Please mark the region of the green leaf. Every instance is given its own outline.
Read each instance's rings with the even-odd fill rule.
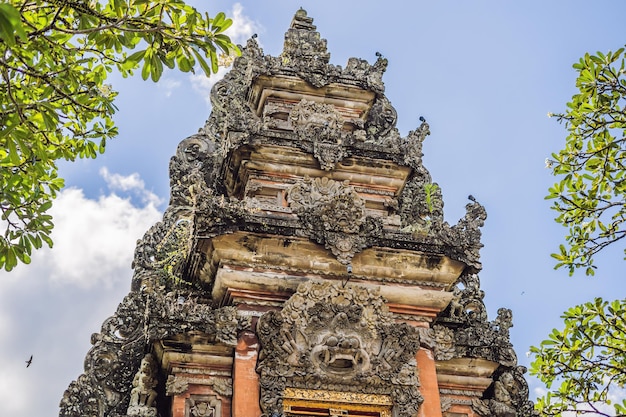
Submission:
[[[4,229],[0,234],[0,267],[10,271],[19,262],[30,262],[32,251],[53,242],[50,236],[53,226],[49,212],[51,202],[63,186],[63,179],[58,177],[56,164],[58,160],[74,161],[78,158],[94,158],[105,151],[107,139],[115,137],[118,131],[113,121],[116,94],[106,82],[112,71],[117,70],[125,77],[140,69],[142,79],[161,80],[164,65],[170,68],[177,66],[184,72],[193,71],[196,59],[207,74],[216,69],[213,56],[210,67],[199,54],[214,55],[216,46],[225,50],[237,50],[228,37],[218,34],[231,24],[223,13],[218,13],[213,20],[214,27],[192,7],[179,0],[104,0],[99,2],[80,2],[80,8],[55,2],[38,4],[17,10],[14,2],[0,2],[0,45],[3,49],[3,63],[12,69],[6,73],[0,93],[4,109],[0,137],[0,188],[3,200],[3,217],[13,221],[0,223]],[[56,19],[65,28],[84,30],[88,35],[78,36],[60,31],[51,22]]]
[[[194,49],[192,49],[192,50],[200,65],[208,78],[211,74],[211,70],[206,62],[199,52]]]
[[[23,41],[27,41],[26,33],[24,29],[19,11],[9,3],[0,3],[0,38],[6,42],[8,46],[12,47],[16,45],[16,35]]]

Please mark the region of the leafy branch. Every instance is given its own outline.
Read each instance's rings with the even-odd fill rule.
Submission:
[[[626,74],[623,47],[615,52],[587,54],[573,67],[578,73],[576,84],[579,91],[567,105],[567,113],[552,115],[568,129],[565,148],[553,154],[548,164],[559,179],[550,189],[547,198],[554,200],[552,207],[558,214],[556,221],[569,229],[565,242],[553,256],[557,261],[555,268],[567,267],[571,275],[578,268],[584,268],[588,275],[594,275],[593,257],[603,249],[623,239],[626,235],[626,115],[624,108],[626,102]]]
[[[45,245],[52,246],[50,235],[53,225],[49,211],[53,200],[64,185],[63,179],[58,177],[56,161],[60,159],[72,161],[78,158],[93,158],[106,150],[106,142],[118,134],[112,118],[116,110],[114,100],[117,94],[106,82],[109,73],[116,71],[126,78],[140,68],[142,78],[158,81],[166,67],[192,73],[199,66],[207,76],[217,71],[219,54],[232,55],[240,52],[224,33],[233,23],[221,12],[212,18],[179,0],[111,0],[101,1],[45,0],[11,0],[0,5],[0,224],[5,231],[0,235],[0,267],[10,271],[20,261],[29,264],[31,252]]]

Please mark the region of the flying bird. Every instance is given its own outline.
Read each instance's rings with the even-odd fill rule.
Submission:
[[[24,362],[26,362],[26,366],[27,368],[32,364],[33,356],[32,354],[29,359],[26,361]]]

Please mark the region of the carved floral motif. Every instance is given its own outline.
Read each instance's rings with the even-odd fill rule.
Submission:
[[[340,391],[390,395],[398,410],[399,416],[413,416],[423,399],[416,388],[419,384],[416,369],[415,355],[419,346],[419,336],[414,327],[395,323],[382,298],[364,288],[355,286],[340,287],[329,282],[321,283],[306,282],[300,285],[297,291],[285,304],[280,312],[268,312],[260,319],[257,330],[262,347],[257,368],[260,375],[262,409],[266,415],[282,411],[282,399],[286,388],[326,389]]]
[[[221,417],[221,400],[214,396],[206,395],[192,395],[185,402],[186,411],[185,415],[191,417]]]
[[[297,214],[309,232],[312,239],[326,245],[342,264],[349,264],[353,256],[367,246],[367,238],[379,234],[382,228],[379,221],[366,217],[365,202],[347,182],[339,182],[326,178],[307,179],[293,185],[288,191],[287,200],[293,212]]]

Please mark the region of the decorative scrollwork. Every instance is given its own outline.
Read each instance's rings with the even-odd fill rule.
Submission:
[[[137,388],[138,402],[150,389],[138,386],[149,373],[147,370],[140,371],[140,365],[144,356],[144,351],[150,347],[153,341],[161,340],[185,331],[199,331],[213,336],[215,341],[231,346],[237,343],[233,335],[249,327],[249,319],[237,316],[235,307],[224,307],[216,310],[207,304],[201,303],[188,293],[173,292],[163,295],[155,292],[135,291],[127,295],[120,305],[115,315],[105,321],[100,333],[92,336],[92,347],[85,360],[85,373],[69,385],[61,401],[60,417],[126,415],[130,405],[135,412],[151,401],[144,404],[131,404],[132,390]],[[139,378],[136,385],[132,382],[135,378]]]
[[[419,336],[416,329],[408,325],[395,323],[381,296],[361,287],[355,286],[340,287],[329,282],[321,283],[306,282],[300,285],[297,291],[285,304],[280,312],[269,312],[260,319],[257,330],[262,347],[257,368],[260,375],[262,409],[267,416],[282,411],[282,397],[286,387],[314,389],[329,389],[339,391],[390,395],[398,409],[399,416],[413,416],[423,400],[417,389],[419,384],[416,368],[415,355],[419,347]]]
[[[339,182],[326,178],[306,179],[292,185],[288,192],[287,200],[294,213],[298,214],[311,238],[319,243],[324,244],[337,257],[338,261],[344,264],[349,264],[353,256],[368,246],[368,237],[376,236],[382,232],[380,221],[366,216],[364,200],[360,198],[357,192],[346,182]]]

